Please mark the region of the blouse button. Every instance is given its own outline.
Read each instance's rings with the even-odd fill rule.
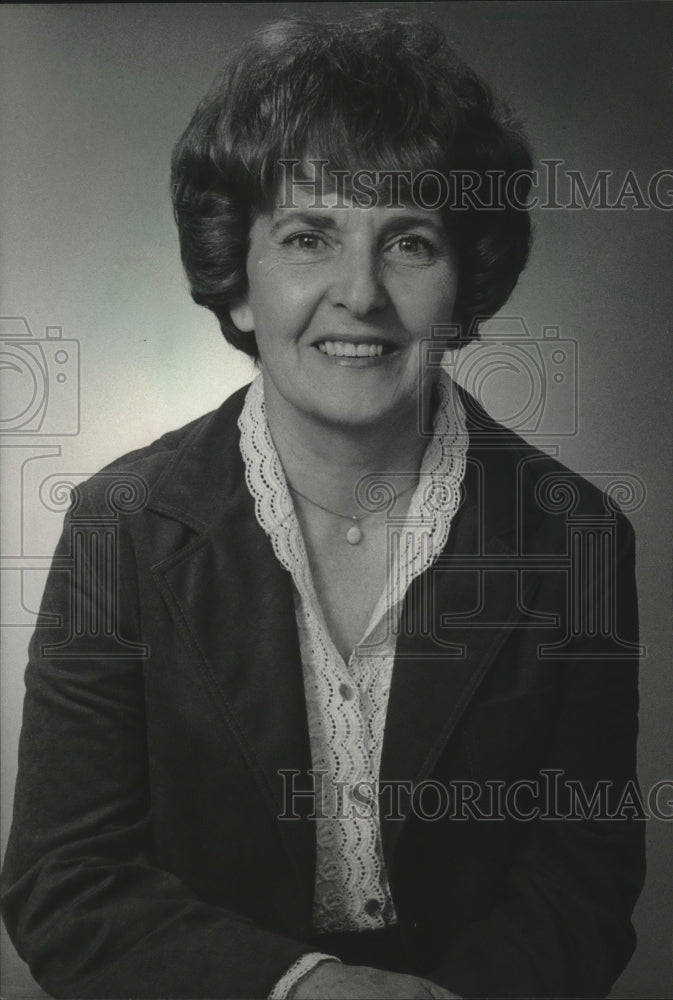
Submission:
[[[349,685],[345,683],[341,683],[339,687],[339,693],[344,700],[351,700],[353,697],[353,689]]]
[[[378,915],[381,909],[381,905],[379,901],[375,898],[371,898],[366,902],[365,907],[365,911],[369,916],[374,917]]]

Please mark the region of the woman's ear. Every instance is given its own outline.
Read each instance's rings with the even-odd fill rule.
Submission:
[[[254,332],[255,326],[253,312],[246,298],[230,308],[230,316],[233,323],[240,332],[245,333],[249,333]]]

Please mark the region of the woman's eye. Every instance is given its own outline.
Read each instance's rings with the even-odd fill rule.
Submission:
[[[318,249],[321,245],[321,238],[318,233],[306,232],[294,234],[288,237],[283,241],[284,245],[294,247],[301,250],[310,251]]]
[[[396,253],[404,256],[417,257],[428,257],[432,256],[434,252],[434,248],[430,241],[425,238],[418,235],[409,234],[398,238],[391,248]]]

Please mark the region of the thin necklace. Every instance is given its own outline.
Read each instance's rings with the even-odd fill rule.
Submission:
[[[291,492],[296,494],[317,508],[337,517],[348,520],[352,522],[345,536],[348,543],[354,546],[359,544],[363,537],[361,523],[371,512],[361,515],[350,515],[335,511],[319,503],[306,495],[299,490],[288,483]],[[413,482],[409,487],[397,494],[396,500],[408,492],[417,485]]]

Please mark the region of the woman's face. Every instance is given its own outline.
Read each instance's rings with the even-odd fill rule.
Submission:
[[[247,264],[248,294],[230,313],[238,329],[255,332],[261,361],[268,407],[289,416],[343,426],[358,427],[415,412],[422,379],[427,384],[438,372],[422,364],[421,342],[430,337],[433,325],[451,323],[458,279],[456,259],[439,212],[415,207],[394,208],[383,206],[364,208],[336,203],[336,199],[322,194],[322,206],[313,209],[314,193],[299,190],[294,193],[294,206],[259,215],[252,226]]]

